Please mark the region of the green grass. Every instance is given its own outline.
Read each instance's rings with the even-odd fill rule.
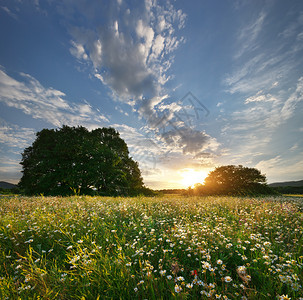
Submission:
[[[147,198],[72,197],[68,198],[52,197],[15,197],[0,197],[0,299],[200,299],[303,299],[303,199],[295,197],[242,198],[222,197],[189,198],[178,196]]]

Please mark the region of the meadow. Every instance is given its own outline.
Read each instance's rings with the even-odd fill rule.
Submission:
[[[175,195],[151,198],[120,198],[76,196],[67,198],[55,197],[44,197],[0,196],[0,299],[220,299],[303,299],[303,198],[295,197],[238,198],[234,197],[183,197]]]

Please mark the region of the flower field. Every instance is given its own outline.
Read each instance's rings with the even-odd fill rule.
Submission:
[[[225,197],[188,198],[179,196],[147,198],[72,197],[68,198],[52,197],[0,197],[0,299],[189,299],[303,299],[303,198],[295,197],[241,198]]]

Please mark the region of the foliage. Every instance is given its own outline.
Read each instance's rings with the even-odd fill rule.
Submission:
[[[90,131],[83,127],[72,127],[64,126],[59,129],[44,129],[37,133],[37,137],[32,146],[25,149],[22,156],[23,175],[19,184],[24,193],[30,195],[36,194],[53,195],[86,194],[92,194],[97,193],[103,195],[123,195],[136,194],[137,190],[141,190],[144,188],[142,179],[138,164],[129,155],[128,147],[117,131],[112,128],[100,128]]]
[[[272,187],[272,189],[282,194],[303,194],[303,186],[279,186],[275,187]]]
[[[19,193],[19,189],[17,188],[8,189],[4,188],[0,188],[0,194],[7,195],[17,194]]]
[[[156,198],[110,198],[80,196],[71,198],[51,197],[0,197],[0,299],[177,299],[302,299],[303,295],[302,283],[303,277],[303,205],[302,198],[280,197],[252,198],[222,197],[183,197],[179,196]]]
[[[199,194],[216,195],[246,195],[269,194],[274,194],[273,190],[267,186],[266,181],[265,175],[262,175],[260,171],[254,168],[243,167],[242,165],[237,166],[231,165],[226,166],[222,166],[218,167],[213,171],[211,171],[204,181],[204,185],[198,184],[195,186],[194,190],[190,189],[189,193]]]

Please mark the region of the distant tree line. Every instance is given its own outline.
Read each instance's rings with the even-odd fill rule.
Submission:
[[[10,195],[17,194],[19,193],[19,189],[17,188],[13,188],[9,189],[5,188],[0,188],[0,194],[5,195]]]
[[[277,186],[275,187],[270,187],[274,190],[279,193],[284,194],[303,194],[303,186]]]
[[[186,194],[191,195],[235,195],[237,196],[244,195],[276,194],[277,193],[266,184],[266,179],[265,175],[262,175],[260,171],[254,168],[243,167],[242,165],[237,166],[233,165],[226,166],[222,166],[218,167],[213,171],[211,171],[204,181],[203,185],[198,183],[194,187],[187,190]]]
[[[24,150],[21,162],[23,175],[19,183],[19,188],[24,194],[31,195],[43,194],[46,195],[69,195],[74,194],[107,195],[125,195],[129,196],[141,194],[150,194],[153,192],[144,186],[138,163],[130,157],[127,145],[116,130],[112,128],[100,128],[90,131],[83,126],[75,127],[63,126],[62,128],[56,129],[44,129],[36,134],[36,139],[32,145]]]

